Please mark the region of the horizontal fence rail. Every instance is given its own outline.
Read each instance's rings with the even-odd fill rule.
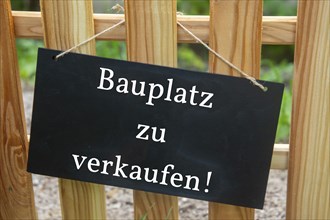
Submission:
[[[294,44],[295,40],[296,24],[297,20],[296,16],[263,16],[262,23],[262,44],[287,45]],[[16,37],[27,38],[34,38],[41,39],[43,36],[43,31],[40,12],[13,11],[14,24]],[[191,16],[186,15],[182,16],[177,16],[178,21],[180,22],[195,34],[203,41],[208,43],[209,39],[209,16]],[[124,15],[116,14],[94,14],[94,24],[96,33],[100,32],[124,19]],[[125,25],[121,25],[114,30],[104,34],[97,38],[99,40],[118,40],[122,41],[126,40]],[[194,39],[183,31],[182,29],[178,28],[178,43],[195,43]]]
[[[273,155],[271,163],[271,169],[288,169],[288,165],[289,149],[289,144],[275,144],[274,147]]]

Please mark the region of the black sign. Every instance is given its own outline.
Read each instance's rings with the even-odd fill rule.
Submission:
[[[70,53],[56,61],[52,58],[60,52],[40,48],[38,58],[28,168],[30,172],[58,177],[111,185],[129,188],[255,208],[262,208],[266,189],[283,89],[283,85],[275,83],[258,81],[269,88],[265,93],[246,79],[184,70]]]

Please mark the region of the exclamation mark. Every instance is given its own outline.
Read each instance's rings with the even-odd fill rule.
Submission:
[[[207,177],[206,187],[207,186],[209,186],[209,184],[212,174],[212,172],[208,172]],[[206,194],[207,192],[208,194],[209,190],[207,188],[204,190]]]

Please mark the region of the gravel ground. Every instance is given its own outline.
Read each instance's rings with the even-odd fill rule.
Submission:
[[[286,193],[287,171],[275,170],[271,170],[269,178],[265,202],[263,210],[256,210],[256,219],[285,219]],[[36,205],[38,212],[39,219],[61,219],[61,214],[59,202],[58,183],[57,178],[38,175],[33,175],[33,183],[35,195]],[[133,219],[133,209],[132,190],[108,186],[106,186],[107,217],[113,219]],[[208,218],[208,207],[207,202],[191,199],[183,198],[179,198],[180,215],[180,219],[195,219],[202,220]],[[32,107],[33,93],[33,89],[27,86],[23,85],[23,96],[25,108],[25,112],[29,134],[29,128],[31,121]]]

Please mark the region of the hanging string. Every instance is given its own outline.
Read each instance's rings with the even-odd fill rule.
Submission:
[[[234,69],[247,79],[251,81],[253,84],[257,86],[264,91],[268,91],[267,87],[266,87],[259,83],[257,81],[255,78],[249,75],[237,67],[222,56],[211,48],[199,38],[194,34],[178,21],[177,20],[177,24],[198,42],[201,44],[211,52],[218,58],[228,65],[229,66]],[[100,32],[80,43],[61,53],[54,57],[55,61],[56,60],[68,53],[76,49],[92,40],[105,33],[112,30],[125,22],[125,20],[124,19],[112,26]]]
[[[71,51],[76,49],[92,40],[105,33],[112,30],[118,26],[124,23],[125,21],[124,19],[114,25],[100,32],[80,43],[61,53],[55,56],[54,59],[56,60],[68,53],[71,52]]]
[[[251,81],[253,84],[257,86],[261,89],[266,92],[268,90],[267,87],[264,86],[257,82],[257,80],[253,77],[249,75],[237,67],[233,64],[218,53],[211,48],[199,38],[194,34],[178,21],[177,20],[177,24],[185,31],[197,41],[201,44],[211,52],[218,58],[228,65],[229,66],[234,69],[242,75],[247,79]]]

